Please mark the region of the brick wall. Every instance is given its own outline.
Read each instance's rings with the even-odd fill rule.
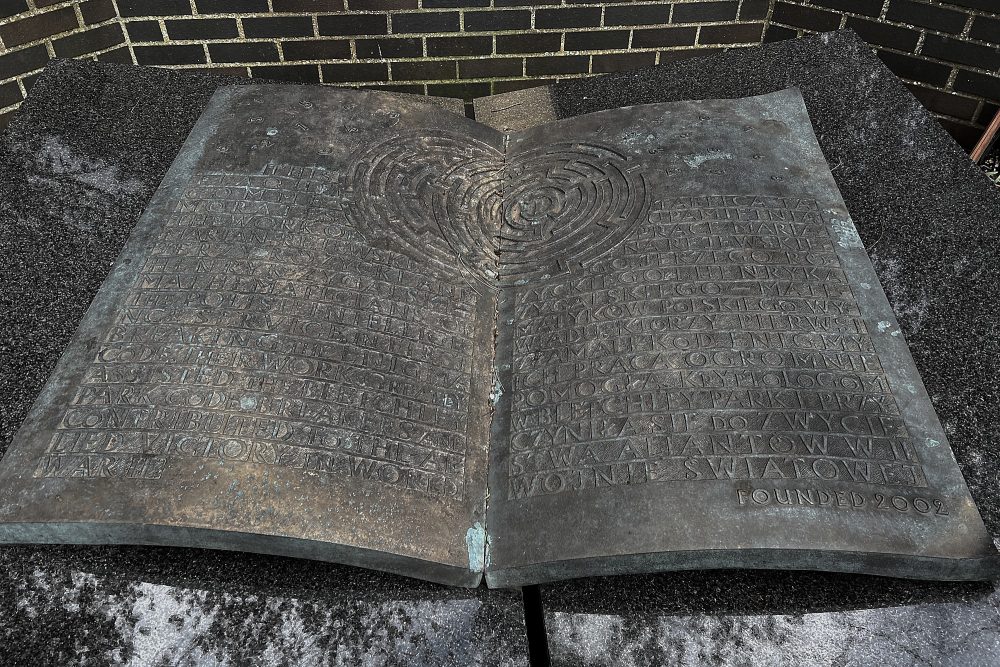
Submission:
[[[947,129],[966,147],[973,145],[997,111],[1000,95],[1000,0],[776,0],[773,7],[767,39],[780,39],[807,33],[850,27],[876,48],[878,56],[899,76],[907,81],[911,89],[926,107],[937,114]]]
[[[1000,46],[1000,0],[952,0],[949,5],[930,0],[675,0],[671,2],[585,0],[0,0],[0,126],[17,106],[39,70],[50,57],[80,57],[307,82],[347,84],[470,98],[551,82],[558,79],[644,66],[846,25],[858,31],[943,121],[966,147],[976,140],[1000,99]]]
[[[131,62],[131,56],[126,46],[126,39],[113,0],[88,0],[84,2],[60,2],[56,0],[33,0],[30,6],[26,0],[0,0],[0,127],[4,126],[12,113],[20,104],[38,73],[51,58],[91,57],[106,61]]]

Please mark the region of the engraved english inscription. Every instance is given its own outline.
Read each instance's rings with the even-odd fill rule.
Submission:
[[[464,490],[475,292],[438,281],[424,265],[401,253],[371,247],[342,214],[339,175],[321,168],[269,165],[258,173],[197,173],[174,200],[137,279],[124,296],[120,312],[102,340],[96,341],[93,359],[33,473],[37,477],[160,479],[174,457],[239,462],[359,478],[438,496],[461,498]]]
[[[794,481],[806,498],[846,482],[918,490],[928,484],[817,202],[800,197],[708,196],[664,199],[654,203],[644,224],[633,231],[619,249],[579,271],[513,290],[513,388],[507,496],[511,499],[650,482],[737,482],[747,492],[738,499],[752,505],[750,482]],[[777,503],[790,497],[787,490],[776,495]]]

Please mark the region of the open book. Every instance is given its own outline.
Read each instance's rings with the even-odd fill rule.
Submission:
[[[598,113],[505,134],[419,99],[294,85],[221,88],[191,133],[0,466],[0,542],[135,543],[234,549],[336,561],[457,585],[517,586],[568,577],[687,568],[745,567],[819,569],[945,579],[982,579],[995,572],[996,554],[912,362],[906,344],[812,132],[801,96],[793,90],[748,99],[646,105]]]

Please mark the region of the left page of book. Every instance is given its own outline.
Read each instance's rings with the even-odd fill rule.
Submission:
[[[477,586],[482,576],[495,295],[490,285],[492,256],[470,250],[469,235],[489,234],[488,210],[502,160],[503,135],[425,100],[390,94],[296,86],[244,86],[220,88],[195,126],[0,465],[0,541],[8,543],[133,543],[233,549],[337,561],[456,585]],[[476,207],[448,196],[450,183],[476,183]]]

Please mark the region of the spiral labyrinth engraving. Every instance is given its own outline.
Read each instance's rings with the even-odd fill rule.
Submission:
[[[437,131],[397,135],[360,153],[344,176],[344,211],[353,224],[373,243],[398,249],[429,262],[446,276],[460,276],[494,288],[503,284],[571,271],[593,261],[622,242],[649,210],[649,194],[642,173],[619,153],[607,147],[582,143],[552,144],[505,157],[496,148],[466,136]]]
[[[649,199],[645,181],[637,165],[631,169],[625,157],[610,148],[584,143],[564,143],[544,146],[519,154],[507,163],[504,176],[504,191],[500,237],[501,276],[506,279],[522,280],[571,271],[593,261],[621,243],[648,211]]]

